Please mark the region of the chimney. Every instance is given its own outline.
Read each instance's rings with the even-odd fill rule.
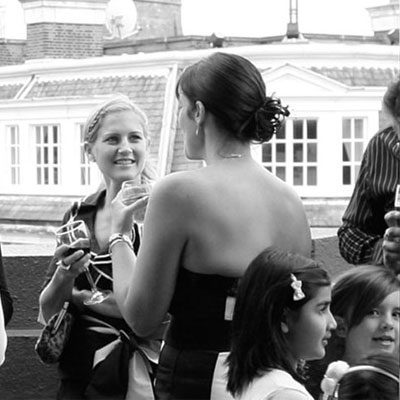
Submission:
[[[400,25],[399,12],[399,0],[391,0],[388,4],[381,5],[367,8],[371,18],[372,26],[375,36],[381,39],[385,42],[392,44],[396,44],[396,36],[398,45],[398,34]]]
[[[135,0],[134,2],[136,6],[138,18],[137,23],[139,30],[139,34],[135,37],[138,39],[143,39],[180,36],[182,35],[181,14],[181,0]]]
[[[103,55],[103,37],[105,33],[105,9],[109,0],[72,0],[68,1],[62,0],[19,0],[24,10],[25,20],[27,28],[26,59],[61,58],[81,58],[94,57]]]
[[[12,2],[7,0],[7,3],[0,4],[0,66],[20,64],[24,62],[25,56],[24,54],[26,41],[25,40],[26,33],[25,31],[22,8],[18,1]]]
[[[294,0],[294,5],[292,0],[289,1],[290,4],[289,7],[289,22],[287,25],[287,29],[286,38],[289,39],[298,39],[300,35],[298,21],[298,0]]]

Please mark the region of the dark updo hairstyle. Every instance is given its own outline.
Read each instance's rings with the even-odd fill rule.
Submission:
[[[262,143],[270,140],[274,134],[278,132],[285,116],[290,115],[287,107],[282,106],[279,99],[266,96],[266,87],[261,75],[257,68],[247,59],[239,55],[217,52],[186,68],[180,77],[176,87],[176,93],[179,98],[179,87],[192,103],[194,108],[195,101],[201,101],[206,109],[215,116],[220,128],[233,133],[237,139],[246,142]]]
[[[399,370],[400,366],[398,358],[388,355],[372,355],[361,360],[342,377],[339,382],[338,395],[338,400],[355,400],[359,399],[368,400],[399,400]]]
[[[391,117],[397,120],[400,118],[400,78],[396,81],[391,83],[388,87],[384,95],[383,99],[384,111],[390,114]]]
[[[327,272],[320,263],[300,255],[283,251],[274,247],[268,247],[251,262],[239,284],[232,325],[232,332],[231,349],[227,362],[229,366],[227,388],[234,397],[241,394],[253,379],[274,368],[282,369],[292,375],[294,379],[302,381],[302,377],[293,367],[290,361],[293,357],[290,353],[289,346],[287,339],[281,328],[282,318],[286,310],[298,310],[311,299],[315,296],[320,287],[329,286],[331,282]],[[291,273],[302,282],[301,288],[305,294],[305,298],[295,301]]]

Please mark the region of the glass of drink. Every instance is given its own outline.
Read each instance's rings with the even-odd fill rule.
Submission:
[[[122,202],[127,205],[131,204],[143,197],[148,196],[150,192],[152,187],[150,183],[139,183],[134,180],[123,181],[122,188]],[[144,219],[145,211],[145,205],[142,210],[135,211],[135,221],[138,223],[143,223]]]
[[[62,226],[55,232],[57,244],[64,244],[68,246],[68,250],[64,254],[68,256],[79,250],[83,250],[85,254],[90,253],[90,232],[84,221],[80,220],[76,220],[68,223]],[[88,268],[85,268],[85,273],[89,283],[92,295],[88,300],[84,301],[84,305],[91,305],[100,303],[106,299],[109,295],[109,294],[103,292],[98,289],[95,284]]]

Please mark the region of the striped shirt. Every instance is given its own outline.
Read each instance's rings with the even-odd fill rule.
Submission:
[[[377,133],[370,141],[364,153],[360,170],[352,196],[342,219],[343,223],[338,232],[340,254],[351,264],[371,263],[382,264],[382,237],[387,227],[384,217],[387,212],[394,209],[394,198],[396,187],[400,182],[400,140],[393,128],[389,127]]]

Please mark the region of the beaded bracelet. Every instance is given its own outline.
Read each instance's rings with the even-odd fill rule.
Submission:
[[[108,244],[109,254],[112,254],[112,248],[116,243],[120,242],[124,242],[133,250],[132,240],[126,235],[124,234],[119,233],[115,233],[110,236]]]

